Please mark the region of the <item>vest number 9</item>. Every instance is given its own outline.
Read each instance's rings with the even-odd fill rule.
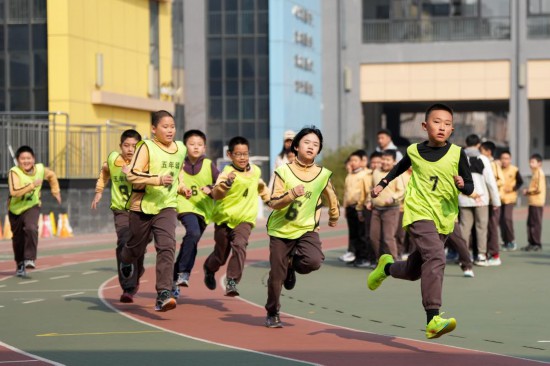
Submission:
[[[128,200],[129,198],[129,191],[127,186],[125,185],[120,185],[119,188],[119,190],[124,199]]]
[[[288,209],[286,214],[285,215],[285,219],[289,221],[293,221],[297,218],[298,214],[299,213],[298,208],[302,206],[302,202],[296,200],[292,202]]]

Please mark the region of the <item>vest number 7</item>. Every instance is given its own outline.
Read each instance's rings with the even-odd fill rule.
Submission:
[[[434,181],[433,188],[432,186],[432,191],[435,191],[438,183],[439,177],[437,176],[430,176],[430,181]]]

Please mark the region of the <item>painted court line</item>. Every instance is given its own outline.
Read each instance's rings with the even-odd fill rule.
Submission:
[[[163,331],[190,339],[203,342],[210,344],[232,349],[258,354],[279,359],[302,363],[308,365],[318,365],[318,364],[305,361],[277,355],[266,353],[259,351],[239,347],[220,343],[201,338],[195,337],[182,333],[177,332],[151,323],[148,323],[132,316],[116,308],[104,298],[103,293],[106,290],[113,287],[105,287],[105,285],[115,277],[109,279],[102,283],[98,290],[98,297],[104,304],[106,306],[116,313],[121,315],[131,320]]]
[[[52,337],[73,336],[83,336],[106,335],[114,335],[141,334],[160,333],[164,332],[160,330],[153,331],[123,331],[103,332],[99,332],[77,333],[55,333],[39,334],[35,336],[40,337]]]
[[[34,294],[35,293],[48,293],[59,292],[80,291],[90,292],[93,291],[97,291],[97,289],[66,289],[46,290],[42,290],[38,289],[36,290],[32,290]],[[0,293],[26,293],[29,291],[27,290],[8,290],[4,291],[0,291]]]
[[[11,361],[0,361],[0,364],[5,364],[22,363],[35,362],[39,362],[39,360],[15,360]]]
[[[69,275],[63,275],[61,276],[51,277],[50,280],[55,280],[59,279],[68,278],[71,276]]]
[[[19,285],[24,285],[38,282],[38,280],[29,280],[31,281],[20,282]]]
[[[24,304],[28,304],[40,302],[44,301],[46,299],[34,299],[36,300],[31,300],[21,303]]]
[[[34,362],[41,361],[52,365],[59,366],[64,366],[63,364],[44,358],[24,351],[17,348],[11,346],[5,343],[0,341],[0,346],[20,354],[28,357],[32,359],[30,360],[26,360],[23,362]],[[8,361],[10,362],[5,362],[7,363],[12,362],[14,361]]]
[[[63,298],[68,297],[80,295],[86,293],[84,292],[75,292],[77,293],[72,293],[64,295],[62,295]]]
[[[87,275],[91,274],[98,273],[98,271],[92,270],[91,271],[83,272],[82,275]]]
[[[0,285],[0,288],[6,287],[6,285]]]

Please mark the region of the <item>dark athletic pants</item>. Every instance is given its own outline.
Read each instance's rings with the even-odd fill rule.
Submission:
[[[293,253],[292,265],[296,272],[300,274],[306,274],[319,269],[325,257],[322,251],[322,246],[318,232],[307,232],[297,239],[287,239],[270,236],[270,269],[268,281],[268,296],[265,308],[270,315],[278,314],[280,307],[280,296],[282,289],[283,283],[286,277],[289,263],[289,256]]]
[[[501,232],[501,236],[504,244],[509,243],[515,242],[515,235],[513,221],[513,211],[515,206],[515,202],[510,204],[503,204],[501,207],[500,226]]]
[[[194,266],[197,253],[197,249],[198,243],[204,232],[207,226],[204,220],[201,216],[191,213],[187,213],[183,215],[179,215],[180,222],[182,223],[186,230],[185,236],[183,238],[179,252],[174,265],[174,280],[177,280],[178,273],[183,272],[191,273]]]
[[[122,276],[120,271],[121,257],[121,253],[123,248],[128,241],[131,235],[129,220],[129,212],[122,210],[113,210],[114,223],[117,236],[116,258],[119,283],[123,291],[133,292],[139,283],[139,277],[144,273],[144,255],[143,255],[133,262],[135,270],[132,276],[127,279]]]
[[[537,206],[528,206],[528,216],[527,221],[528,241],[531,246],[532,245],[540,246],[542,245],[541,241],[542,227],[543,207]]]
[[[9,220],[13,234],[12,239],[12,244],[15,262],[18,264],[26,260],[36,260],[37,256],[38,232],[38,224],[40,212],[39,206],[35,206],[18,215],[8,212]]]

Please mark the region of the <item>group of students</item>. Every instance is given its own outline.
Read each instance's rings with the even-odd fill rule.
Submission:
[[[239,135],[229,141],[227,155],[231,162],[220,173],[205,155],[206,136],[199,130],[186,131],[183,142],[175,141],[176,128],[172,115],[164,110],[152,114],[152,140],[145,140],[134,130],[125,131],[121,137],[120,151],[112,152],[103,166],[96,187],[92,208],[96,208],[106,184],[111,181],[111,205],[118,239],[116,253],[121,291],[120,302],[131,303],[139,288],[139,280],[144,271],[143,261],[147,245],[154,239],[156,251],[156,311],[167,311],[176,308],[179,288],[189,286],[199,241],[208,223],[214,221],[214,249],[203,265],[205,286],[213,291],[217,286],[215,274],[228,261],[225,296],[239,296],[237,286],[243,275],[247,244],[258,214],[258,194],[272,211],[267,222],[270,253],[270,268],[267,293],[265,326],[276,329],[283,326],[279,317],[281,288],[292,290],[296,283],[296,273],[306,274],[319,269],[324,259],[319,234],[321,200],[328,204],[329,226],[336,226],[339,216],[339,205],[329,170],[316,164],[315,159],[323,148],[323,135],[313,126],[304,128],[289,140],[287,150],[293,153],[292,161],[281,165],[275,171],[271,191],[262,180],[260,168],[249,161],[249,141]],[[381,151],[379,169],[365,170],[363,156],[354,153],[350,158],[350,180],[359,188],[353,194],[359,198],[354,202],[346,188],[345,208],[348,222],[369,222],[375,267],[366,280],[370,290],[376,290],[387,277],[421,281],[422,302],[427,315],[426,338],[436,338],[456,328],[456,320],[441,318],[443,274],[446,262],[444,244],[456,231],[455,222],[459,215],[458,195],[475,196],[470,163],[464,149],[447,141],[453,130],[453,110],[444,104],[434,104],[427,109],[422,127],[429,137],[425,142],[408,146],[406,155],[396,164],[396,151]],[[18,276],[30,258],[22,250],[27,242],[36,243],[37,229],[31,225],[36,223],[42,179],[49,179],[53,196],[61,201],[56,175],[35,162],[31,148],[21,147],[17,152],[18,164],[10,173],[10,219],[14,228],[14,250]],[[406,228],[410,254],[400,262],[396,246],[388,243],[388,237],[395,238],[398,225]],[[178,218],[187,229],[179,253],[176,258],[176,226]],[[525,192],[532,197],[544,188],[540,185]],[[356,258],[358,265],[369,257],[359,250]],[[380,255],[382,238],[390,253]],[[350,238],[362,232],[360,228],[350,228]],[[542,214],[537,209],[534,214],[540,221]],[[544,174],[537,169],[538,179]]]

